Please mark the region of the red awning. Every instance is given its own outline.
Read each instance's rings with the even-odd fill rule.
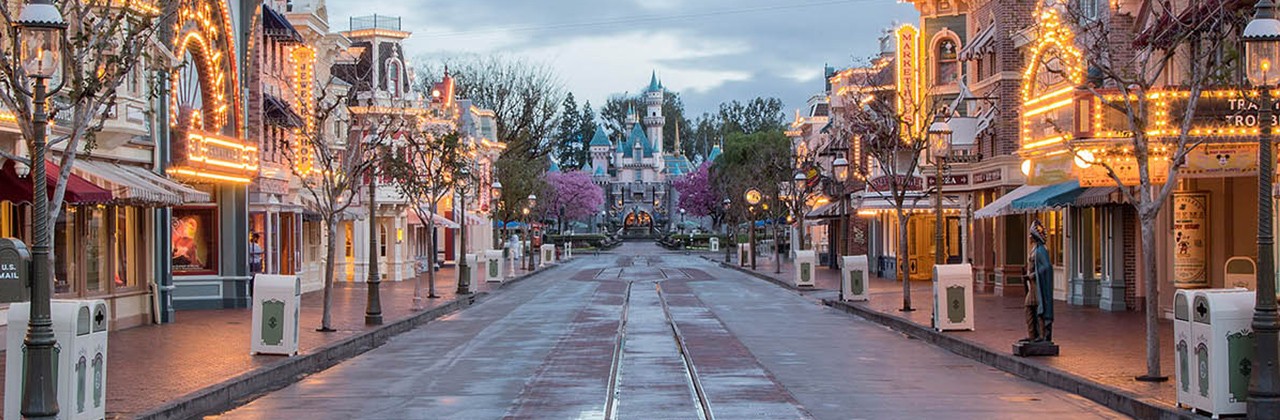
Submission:
[[[21,179],[16,172],[16,165],[14,161],[6,159],[0,171],[0,201],[23,202],[32,202],[32,182],[29,176]],[[79,176],[70,174],[67,184],[64,201],[71,204],[98,204],[110,202],[113,197],[111,192],[95,185]],[[55,189],[60,167],[50,162],[46,162],[47,194],[52,195]]]

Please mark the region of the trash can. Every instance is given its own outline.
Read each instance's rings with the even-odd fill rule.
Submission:
[[[56,340],[54,373],[56,378],[56,389],[60,411],[56,418],[70,420],[105,418],[105,397],[107,372],[108,340],[107,321],[109,317],[106,304],[103,300],[52,300],[51,305],[51,316]],[[6,338],[6,369],[4,419],[19,419],[24,382],[23,378],[25,349],[23,343],[29,320],[30,302],[15,302],[10,305],[8,323],[9,333]]]
[[[972,269],[970,264],[955,264],[951,265],[934,265],[934,305],[933,310],[934,326],[937,331],[963,330],[974,330],[973,315],[973,290]]]
[[[1244,288],[1250,290],[1256,290],[1256,276],[1257,278],[1256,265],[1251,257],[1234,257],[1228,259],[1224,265],[1224,286],[1234,288]],[[1277,296],[1280,297],[1280,292]]]
[[[1182,407],[1201,407],[1206,405],[1207,399],[1192,391],[1192,380],[1197,376],[1192,374],[1194,343],[1191,333],[1191,314],[1190,305],[1194,295],[1198,294],[1198,290],[1176,289],[1174,297],[1174,318],[1173,322],[1174,344],[1175,382],[1177,404]]]
[[[295,355],[298,351],[299,317],[301,291],[300,282],[297,276],[283,275],[257,274],[255,278],[252,313],[252,322],[251,353],[258,354]]]
[[[720,249],[720,242],[719,238],[713,237],[709,239],[709,250],[712,252],[718,252]]]
[[[563,249],[564,250],[563,259],[567,260],[573,258],[573,244],[571,241],[565,243]]]
[[[488,250],[484,252],[485,258],[485,278],[487,282],[503,282],[503,264],[504,260],[503,256],[504,252],[503,250]]]
[[[1191,406],[1214,416],[1245,414],[1249,378],[1253,362],[1253,334],[1251,323],[1255,300],[1255,292],[1241,289],[1210,289],[1195,292],[1192,296],[1191,313],[1191,335],[1194,340],[1194,359],[1196,363],[1196,375],[1191,388],[1198,397],[1190,400]]]
[[[752,250],[749,244],[742,243],[738,245],[738,251],[740,267],[746,267],[750,266],[750,262]]]
[[[541,258],[540,267],[545,267],[554,264],[556,261],[556,252],[555,245],[551,244],[544,244],[540,246],[541,254]]]
[[[793,278],[793,282],[796,287],[805,287],[810,288],[815,286],[815,271],[816,255],[814,250],[797,250],[794,261],[795,271]]]
[[[848,256],[842,257],[841,265],[842,279],[840,296],[843,301],[868,301],[869,297],[867,281],[868,265],[868,255],[858,255],[856,256]]]

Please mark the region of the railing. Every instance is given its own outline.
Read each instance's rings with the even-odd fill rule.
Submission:
[[[401,17],[380,16],[375,14],[370,16],[350,17],[350,30],[377,29],[384,29],[397,31],[401,30]]]

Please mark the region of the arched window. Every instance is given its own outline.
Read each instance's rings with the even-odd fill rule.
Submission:
[[[951,38],[945,38],[936,43],[935,56],[935,84],[940,85],[945,85],[954,84],[958,82],[960,68],[957,57],[958,50],[958,46],[955,40]]]
[[[387,77],[386,77],[388,88],[394,98],[398,98],[401,97],[402,91],[402,67],[399,60],[393,59],[388,61],[386,68],[387,70]]]

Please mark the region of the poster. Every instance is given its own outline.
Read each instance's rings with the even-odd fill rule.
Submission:
[[[211,254],[214,249],[212,235],[213,229],[213,210],[196,210],[174,209],[172,223],[172,248],[171,263],[174,273],[189,272],[207,272],[214,271],[214,262]]]
[[[1175,288],[1209,287],[1207,273],[1207,231],[1208,193],[1202,192],[1189,193],[1177,192],[1173,196],[1174,260],[1174,278]]]
[[[1247,176],[1256,176],[1257,172],[1258,152],[1258,145],[1251,143],[1206,143],[1192,150],[1187,156],[1186,165],[1182,170],[1182,176],[1190,178],[1209,178]]]

